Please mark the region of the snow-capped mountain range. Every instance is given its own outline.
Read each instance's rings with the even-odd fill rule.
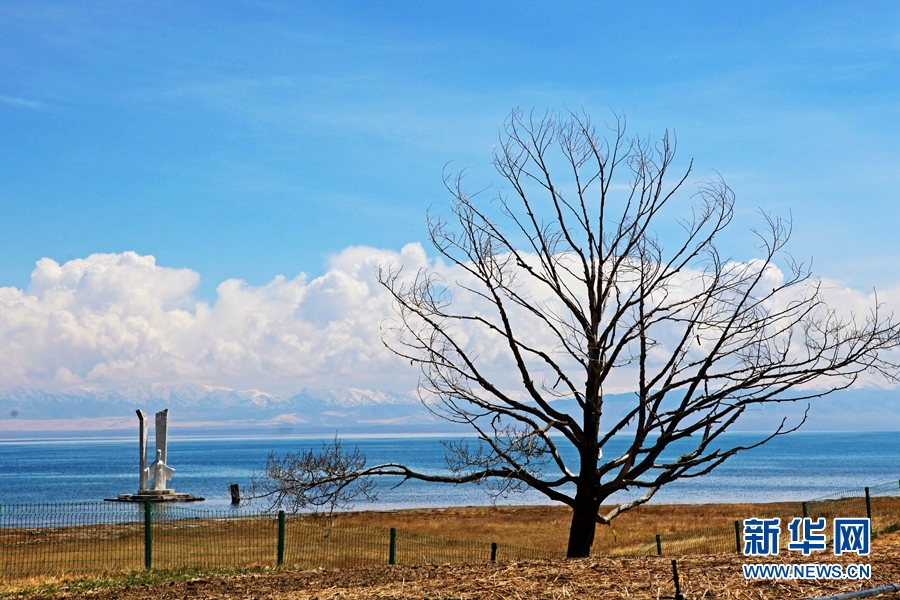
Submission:
[[[132,384],[109,389],[81,386],[55,390],[16,387],[0,391],[0,432],[15,430],[63,430],[71,428],[71,423],[79,422],[78,430],[88,429],[93,421],[98,429],[116,429],[135,420],[135,410],[140,409],[150,414],[163,409],[169,409],[171,427],[241,429],[262,427],[308,431],[382,429],[404,431],[411,428],[428,430],[441,423],[411,392],[407,394],[350,388],[334,390],[302,390],[294,394],[280,396],[256,390],[239,390],[195,384],[171,385],[149,384]]]
[[[414,394],[350,388],[331,390],[304,389],[294,394],[276,395],[257,390],[240,390],[196,384],[169,385],[139,383],[113,388],[74,387],[58,390],[15,387],[0,391],[0,437],[21,437],[26,432],[55,431],[120,431],[136,427],[135,410],[140,409],[150,414],[163,409],[170,409],[170,427],[200,432],[287,433],[331,434],[337,433],[427,433],[468,431],[465,427],[451,424],[432,413]],[[814,401],[804,429],[808,431],[900,430],[900,393],[894,390],[859,389],[843,391]],[[792,422],[798,421],[806,407],[806,402],[774,405],[749,410],[735,429],[765,431],[787,414]],[[606,395],[603,418],[611,424],[627,411],[634,401],[633,394]],[[559,400],[558,408],[566,412],[578,410],[573,400]]]

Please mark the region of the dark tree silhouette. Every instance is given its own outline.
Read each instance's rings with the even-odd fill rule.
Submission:
[[[900,328],[877,302],[868,314],[842,316],[825,304],[819,284],[805,265],[782,252],[790,234],[790,222],[763,214],[754,260],[742,262],[721,257],[716,245],[733,218],[733,193],[721,179],[700,185],[682,219],[670,218],[691,168],[667,182],[676,147],[668,133],[656,144],[626,137],[624,119],[617,116],[607,138],[599,136],[586,114],[547,115],[539,120],[514,110],[503,129],[493,163],[509,187],[482,207],[464,190],[462,174],[445,178],[456,223],[429,218],[430,239],[441,256],[460,274],[451,282],[434,269],[407,278],[397,266],[383,266],[378,278],[394,298],[399,319],[383,333],[388,348],[421,368],[420,392],[428,407],[445,419],[470,426],[478,442],[447,443],[449,475],[422,474],[397,463],[366,467],[364,458],[330,447],[334,469],[306,468],[315,461],[271,457],[260,481],[269,481],[269,495],[296,508],[349,500],[336,493],[384,474],[439,483],[490,483],[497,494],[530,487],[573,508],[567,556],[589,555],[597,523],[608,524],[620,513],[648,501],[661,487],[676,480],[704,475],[732,456],[798,429],[805,418],[773,425],[771,432],[744,446],[721,436],[751,408],[780,402],[808,400],[851,386],[865,370],[894,379],[897,367],[885,353],[900,344]],[[619,388],[626,382],[635,395],[626,413],[604,420],[604,396],[614,377]],[[516,381],[513,390],[496,371],[497,356],[483,356],[474,338],[499,340]],[[679,223],[678,242],[666,248],[654,230]],[[617,434],[629,441],[626,450],[607,457],[603,451]],[[478,310],[455,311],[455,294],[478,300]],[[601,512],[601,506],[613,493],[628,490],[630,498]],[[578,459],[569,465],[562,445],[574,446]]]

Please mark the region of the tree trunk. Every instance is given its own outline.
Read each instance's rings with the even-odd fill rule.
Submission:
[[[600,505],[599,501],[593,490],[583,492],[579,490],[576,495],[569,535],[567,554],[567,558],[589,557],[594,538]]]
[[[595,382],[599,380],[596,373],[599,363],[599,354],[595,346],[588,351],[591,357],[586,390],[586,399],[583,412],[583,422],[584,432],[579,449],[580,467],[575,496],[567,552],[567,558],[589,557],[593,542],[596,526],[596,519],[599,512],[600,502],[597,492],[599,481],[597,465],[601,450],[598,445],[601,399],[598,386]]]

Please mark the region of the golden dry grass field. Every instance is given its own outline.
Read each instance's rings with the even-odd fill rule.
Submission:
[[[385,512],[354,512],[338,514],[334,519],[335,527],[358,526],[390,527],[425,535],[477,541],[494,541],[522,547],[565,551],[571,512],[566,506],[511,507],[507,506],[408,510]],[[611,527],[598,526],[593,551],[595,555],[641,553],[649,547],[655,554],[655,535],[660,534],[665,544],[667,538],[689,538],[695,534],[698,539],[711,530],[732,530],[733,523],[746,518],[776,516],[786,517],[803,515],[800,502],[761,504],[643,505],[618,516]],[[872,509],[875,530],[900,521],[900,497],[872,498]],[[858,506],[848,507],[840,500],[808,506],[808,516],[832,518],[836,515],[855,514],[865,516],[863,502],[858,498],[849,500]],[[733,547],[733,538],[729,537],[725,552]]]
[[[355,567],[305,571],[290,570],[186,577],[159,577],[151,581],[113,579],[100,582],[59,582],[22,592],[2,594],[7,598],[28,598],[32,600],[65,600],[83,598],[99,600],[179,600],[196,598],[230,600],[371,600],[380,599],[484,600],[497,598],[546,600],[577,599],[607,599],[662,600],[675,594],[669,557],[593,557],[589,559],[529,561],[409,566]],[[874,540],[872,555],[865,560],[872,565],[872,580],[861,581],[745,581],[740,568],[745,557],[734,554],[687,555],[678,559],[682,590],[687,600],[783,600],[809,598],[876,587],[900,581],[900,536],[893,534]],[[848,563],[853,559],[830,557],[829,561]],[[896,594],[881,597],[892,600]]]
[[[274,569],[277,525],[273,519],[208,520],[165,522],[154,525],[154,572],[143,572],[142,533],[138,525],[102,529],[84,527],[29,531],[23,546],[47,568],[47,575],[6,577],[0,583],[2,597],[69,598],[333,598],[525,598],[614,597],[656,598],[672,595],[670,559],[678,558],[690,598],[800,598],[819,594],[817,590],[846,590],[882,583],[900,583],[900,540],[897,533],[879,536],[872,544],[873,581],[821,583],[744,582],[739,566],[746,558],[736,552],[733,536],[717,546],[708,544],[703,531],[730,529],[735,520],[757,516],[798,514],[798,503],[773,504],[653,505],[637,508],[616,519],[613,528],[600,527],[591,560],[523,560],[522,556],[498,554],[498,561],[490,564],[487,554],[490,542],[543,550],[564,551],[568,525],[568,510],[564,507],[474,507],[337,514],[333,521],[305,518],[288,519],[285,569]],[[400,566],[385,566],[388,527],[399,529],[410,550],[398,557]],[[900,498],[875,498],[872,512],[900,518]],[[108,557],[93,574],[65,575],[82,561],[99,555]],[[435,540],[456,540],[458,555],[443,549],[430,555],[422,549]],[[676,547],[667,541],[681,536],[700,545]],[[655,534],[662,535],[664,556],[656,557]],[[830,554],[821,562],[853,562]],[[299,543],[301,529],[316,541]],[[130,548],[130,558],[121,560],[121,549]],[[211,576],[216,569],[231,569],[230,573]],[[0,567],[11,554],[4,552]],[[347,558],[347,547],[356,554]]]

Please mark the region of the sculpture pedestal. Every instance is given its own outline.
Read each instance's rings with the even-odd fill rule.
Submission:
[[[164,489],[162,490],[141,490],[134,494],[119,494],[117,498],[106,498],[105,501],[124,502],[151,502],[155,503],[170,502],[187,502],[202,501],[206,498],[197,497],[192,494],[186,493],[177,493],[172,489]]]

